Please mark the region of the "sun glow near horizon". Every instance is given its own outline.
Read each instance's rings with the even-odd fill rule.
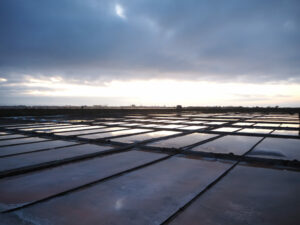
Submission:
[[[115,80],[104,83],[100,85],[73,83],[64,80],[58,76],[44,79],[27,78],[26,82],[17,85],[26,87],[21,95],[44,98],[43,97],[91,98],[95,99],[100,98],[107,98],[111,100],[104,103],[108,105],[119,105],[113,100],[119,98],[125,99],[123,104],[150,105],[163,105],[170,106],[178,104],[191,105],[209,105],[260,106],[288,105],[295,106],[300,100],[300,84],[262,84],[228,83],[196,81],[168,79],[134,80]],[[78,102],[79,105],[83,103]]]

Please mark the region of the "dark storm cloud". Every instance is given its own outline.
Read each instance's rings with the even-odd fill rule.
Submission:
[[[0,77],[9,78],[24,74],[43,76],[60,75],[66,79],[105,80],[115,79],[158,78],[193,79],[209,79],[227,81],[249,81],[254,82],[271,81],[300,81],[300,32],[299,28],[300,20],[300,3],[296,0],[250,0],[246,1],[238,0],[219,1],[213,0],[206,1],[202,0],[135,0],[121,1],[106,0],[0,0]],[[120,4],[124,8],[125,19],[116,15],[115,10],[116,4]]]

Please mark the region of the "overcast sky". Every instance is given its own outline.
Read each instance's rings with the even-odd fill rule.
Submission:
[[[272,94],[258,92],[248,93],[240,92],[233,98],[234,92],[229,94],[226,104],[231,104],[241,98],[237,105],[244,105],[242,95],[247,100],[251,94],[253,104],[257,97],[265,99],[261,105],[278,104],[295,106],[300,97],[296,89],[300,83],[300,1],[295,0],[183,0],[13,0],[0,0],[0,84],[1,104],[45,104],[45,98],[52,104],[104,104],[113,105],[141,103],[143,99],[138,100],[134,92],[127,96],[121,93],[108,95],[100,94],[108,91],[112,92],[122,86],[130,86],[134,82],[141,82],[149,88],[155,88],[160,81],[167,86],[169,82],[180,82],[187,85],[198,83],[201,88],[206,84],[211,85],[250,85],[262,90],[264,85],[275,85]],[[103,90],[93,94],[78,94],[72,98],[72,93],[90,86]],[[166,99],[162,102],[152,100],[143,104],[172,104],[179,100],[169,95],[170,101]],[[194,101],[186,103],[195,105],[204,104],[194,96]],[[217,100],[219,96],[214,96],[215,100],[211,102],[212,105],[221,104]],[[278,102],[273,101],[280,96],[287,96]],[[191,86],[182,86],[183,91]],[[122,83],[115,88],[115,82]]]

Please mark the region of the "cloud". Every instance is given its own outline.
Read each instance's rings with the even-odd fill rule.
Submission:
[[[296,0],[281,1],[253,0],[244,1],[234,0],[223,1],[187,0],[128,0],[121,1],[101,0],[25,0],[1,0],[0,5],[0,77],[10,80],[27,75],[39,77],[58,75],[67,80],[106,81],[120,79],[144,79],[157,78],[224,81],[261,82],[300,82],[300,29],[300,3]]]

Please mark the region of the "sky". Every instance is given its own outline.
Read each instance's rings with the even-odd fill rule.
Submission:
[[[98,105],[117,106],[121,105],[172,106],[180,104],[184,106],[286,106],[295,107],[300,105],[300,0],[118,0],[0,0],[0,105]]]

